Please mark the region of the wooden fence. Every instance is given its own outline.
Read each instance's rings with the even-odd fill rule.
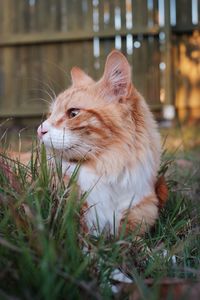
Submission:
[[[63,90],[70,84],[69,70],[75,65],[82,67],[89,74],[96,79],[101,76],[106,56],[114,48],[120,49],[127,57],[132,66],[134,83],[154,109],[160,109],[163,104],[174,103],[177,91],[173,88],[179,86],[175,83],[177,75],[172,66],[177,67],[177,51],[171,51],[172,47],[179,49],[183,34],[191,34],[194,29],[198,29],[200,17],[200,0],[92,0],[0,0],[0,117],[12,116],[17,117],[40,116],[47,108],[46,102],[57,93]],[[176,57],[176,62],[172,61]]]

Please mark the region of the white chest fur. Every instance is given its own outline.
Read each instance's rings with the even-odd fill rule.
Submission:
[[[138,204],[146,196],[147,196],[153,192],[154,178],[155,177],[151,168],[145,169],[143,165],[139,165],[132,169],[125,169],[120,173],[122,174],[99,177],[87,167],[81,165],[78,177],[78,183],[82,192],[86,191],[88,192],[87,203],[89,208],[85,215],[86,222],[90,232],[95,234],[102,230],[107,229],[113,233],[119,226],[119,224],[125,210]],[[70,175],[76,165],[71,165],[67,172]]]

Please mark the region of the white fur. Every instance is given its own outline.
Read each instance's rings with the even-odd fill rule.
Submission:
[[[118,269],[114,269],[112,273],[111,274],[110,278],[113,280],[120,282],[129,283],[133,283],[133,280],[131,279],[126,275]]]
[[[95,171],[83,165],[80,168],[78,176],[78,183],[82,192],[88,192],[87,203],[89,207],[85,215],[88,227],[91,233],[97,234],[103,230],[108,230],[112,233],[117,232],[124,211],[138,204],[146,196],[148,196],[154,192],[154,181],[156,174],[157,167],[155,167],[156,162],[155,161],[150,150],[146,149],[144,160],[140,161],[131,169],[127,166],[122,170],[120,174],[104,175],[101,177],[95,173]],[[55,147],[55,149],[64,149],[72,146],[76,138],[69,132],[67,130],[57,129],[49,124],[45,124],[46,128],[48,125],[48,132],[41,138],[47,147]],[[63,161],[63,173],[71,176],[76,166],[77,165]]]
[[[118,227],[124,211],[125,210],[138,204],[144,197],[153,193],[154,185],[152,180],[155,176],[153,169],[151,165],[152,156],[149,154],[143,162],[138,164],[134,169],[128,169],[128,167],[121,172],[121,174],[115,174],[108,176],[105,175],[100,177],[93,171],[89,168],[82,165],[80,168],[78,176],[78,183],[82,192],[88,192],[87,203],[89,207],[85,215],[87,225],[91,233],[96,234],[100,233],[103,230],[108,230],[112,233],[117,232]],[[76,166],[77,165],[63,161],[63,172],[70,176],[71,176]]]
[[[155,157],[150,147],[145,149],[141,158],[136,162],[131,169],[124,159],[123,167],[120,173],[113,172],[113,174],[99,176],[96,174],[94,169],[81,165],[78,176],[78,183],[82,192],[88,192],[87,203],[89,208],[85,214],[87,225],[91,233],[97,234],[103,230],[108,230],[112,233],[116,232],[119,227],[120,221],[123,215],[124,211],[136,205],[142,201],[144,197],[151,195],[154,191],[154,187],[157,169],[159,165],[160,149],[159,136],[155,128],[152,128],[152,134],[154,134],[156,138],[155,146],[157,150],[158,157]],[[42,140],[48,148],[52,148],[65,151],[74,145],[79,144],[81,147],[81,155],[84,156],[88,150],[87,145],[80,143],[79,136],[66,128],[64,129],[58,129],[53,126],[46,120],[43,124],[48,132],[42,136]],[[64,175],[66,173],[71,176],[76,165],[63,160],[62,159],[63,166],[62,166]],[[119,159],[116,154],[114,157],[116,161]],[[115,161],[112,162],[113,168]]]
[[[149,180],[149,175],[143,167],[138,166],[132,170],[124,170],[123,174],[110,176],[109,177],[105,176],[100,178],[88,168],[82,166],[79,171],[78,182],[82,191],[89,191],[87,202],[90,208],[85,215],[89,229],[95,234],[105,229],[111,231],[111,233],[117,232],[118,227],[124,211],[125,210],[136,205],[146,196],[152,194],[153,190],[152,185]]]
[[[68,148],[69,148],[76,143],[76,139],[78,141],[75,134],[74,136],[69,129],[68,131],[67,128],[58,129],[53,126],[47,121],[46,120],[43,124],[43,128],[44,128],[49,131],[48,132],[42,136],[42,140],[46,146],[46,147],[53,148],[58,150],[62,150]]]

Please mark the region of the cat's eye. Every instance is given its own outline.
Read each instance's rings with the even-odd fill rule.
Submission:
[[[67,110],[67,114],[69,118],[73,118],[77,116],[79,114],[80,110],[81,109],[75,108],[71,108]]]

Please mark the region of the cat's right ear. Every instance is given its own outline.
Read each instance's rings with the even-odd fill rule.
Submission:
[[[109,98],[112,102],[112,99],[117,99],[124,96],[125,97],[127,96],[129,92],[129,88],[131,84],[131,68],[125,56],[120,52],[116,50],[113,50],[108,56],[106,61],[104,73],[103,77],[100,82],[101,86],[104,91],[104,93],[108,95]]]
[[[92,78],[87,75],[84,71],[77,67],[73,67],[71,71],[72,84],[77,87],[86,85],[90,84],[94,82]]]

